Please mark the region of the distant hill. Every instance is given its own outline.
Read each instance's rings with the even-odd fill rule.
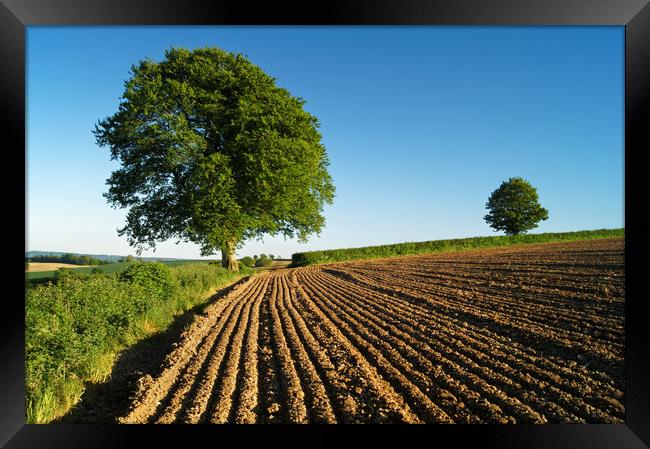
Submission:
[[[111,262],[116,262],[127,256],[118,255],[92,254],[68,252],[46,251],[25,251],[25,257],[28,258],[39,256],[61,256],[65,254],[71,254],[77,256],[89,256],[98,259]],[[145,257],[133,256],[146,261],[176,261],[187,260],[187,259],[156,257]],[[204,259],[195,259],[198,260],[206,260]]]

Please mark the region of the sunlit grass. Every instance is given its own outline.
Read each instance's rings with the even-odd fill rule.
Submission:
[[[220,288],[252,273],[248,268],[236,273],[209,264],[193,264],[170,267],[172,284],[168,285],[169,291],[158,290],[156,284],[135,285],[122,279],[116,274],[81,277],[74,276],[56,284],[28,287],[26,293],[26,423],[48,423],[66,414],[80,399],[86,382],[98,383],[107,379],[120,352],[144,338],[165,330],[178,315],[208,300]]]

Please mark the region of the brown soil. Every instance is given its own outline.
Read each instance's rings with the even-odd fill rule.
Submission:
[[[262,272],[207,307],[186,328],[157,371],[141,377],[128,409],[117,421],[125,423],[349,423],[394,422],[417,423],[623,423],[624,413],[624,239],[607,239],[578,242],[545,244],[342,263]]]

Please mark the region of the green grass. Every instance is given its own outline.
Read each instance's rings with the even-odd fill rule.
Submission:
[[[132,264],[122,274],[112,273],[64,277],[55,284],[31,285],[26,286],[25,305],[26,419],[27,423],[47,423],[64,414],[79,400],[86,382],[100,382],[110,374],[116,356],[123,349],[152,334],[166,329],[178,315],[208,300],[214,290],[252,273],[250,268],[234,273],[218,266],[205,263],[177,264],[171,267],[158,263]]]
[[[619,229],[607,229],[558,233],[527,234],[511,236],[478,237],[459,239],[440,240],[421,242],[410,242],[386,245],[296,253],[292,255],[292,266],[294,267],[351,260],[379,258],[416,254],[453,251],[511,245],[569,241],[619,237],[624,237],[624,228]]]

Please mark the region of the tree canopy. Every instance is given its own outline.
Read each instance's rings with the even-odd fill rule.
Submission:
[[[508,235],[516,235],[537,227],[537,222],[548,219],[548,210],[539,205],[537,190],[527,181],[520,177],[515,177],[503,182],[490,196],[485,206],[490,212],[483,218],[494,230],[503,231]]]
[[[310,234],[320,232],[324,226],[323,205],[332,203],[335,189],[327,169],[329,162],[319,131],[318,119],[303,109],[305,102],[275,84],[275,80],[240,54],[232,54],[216,48],[187,49],[171,48],[160,63],[145,59],[132,66],[118,110],[115,114],[99,121],[94,130],[98,145],[110,147],[111,159],[119,161],[121,165],[107,180],[108,190],[104,195],[111,205],[128,209],[125,226],[118,230],[140,254],[144,248],[155,248],[155,243],[172,238],[200,244],[202,256],[221,250],[223,265],[236,270],[235,248],[247,239],[279,234],[305,242]]]

